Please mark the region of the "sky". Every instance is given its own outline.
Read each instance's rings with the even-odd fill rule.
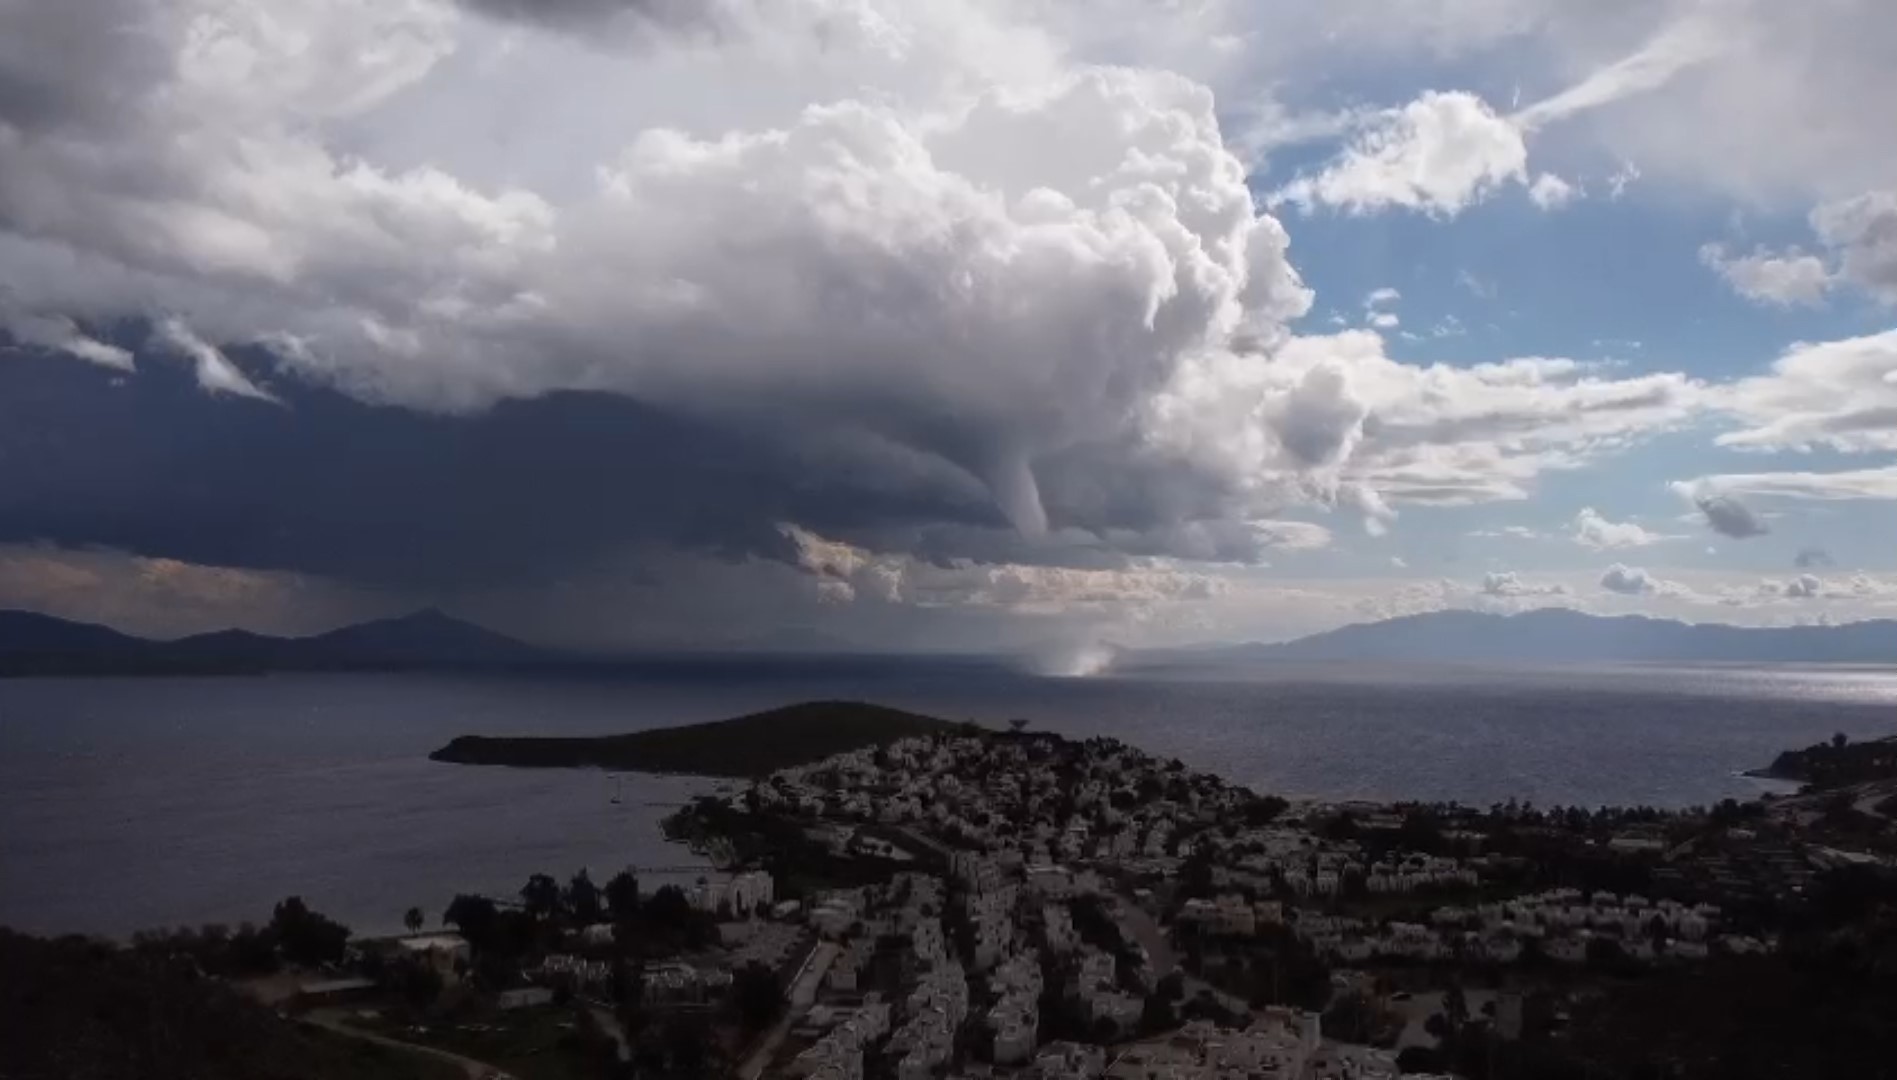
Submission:
[[[1897,616],[1897,76],[1897,6],[1880,0],[1332,0],[0,0],[0,602],[162,637],[235,626],[292,634],[433,605],[539,642],[582,648],[823,648],[1032,652],[1290,638],[1351,622],[1454,607],[1506,611],[1545,606],[1767,626]]]

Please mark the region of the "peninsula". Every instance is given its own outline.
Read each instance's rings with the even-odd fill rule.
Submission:
[[[1875,782],[1897,780],[1897,736],[1853,743],[1840,733],[1828,742],[1780,753],[1768,768],[1749,771],[1748,775],[1764,778],[1799,782],[1814,790],[1821,791]]]
[[[862,702],[823,701],[798,704],[721,721],[664,728],[604,737],[503,737],[461,736],[430,755],[431,760],[461,764],[548,768],[593,768],[736,778],[756,777],[858,750],[886,745],[906,738],[962,734],[980,730],[972,726]]]

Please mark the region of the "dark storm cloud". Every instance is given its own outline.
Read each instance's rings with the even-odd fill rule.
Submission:
[[[27,133],[61,127],[97,127],[114,123],[127,112],[122,88],[134,80],[155,78],[163,64],[159,58],[134,46],[136,31],[121,24],[119,0],[61,0],[51,3],[28,2],[6,4],[6,33],[0,35],[0,124]]]
[[[366,405],[343,395],[268,375],[252,356],[244,364],[283,404],[205,394],[186,367],[143,354],[133,377],[15,349],[0,357],[0,541],[95,545],[213,565],[293,570],[367,583],[418,588],[448,588],[544,579],[643,544],[728,556],[793,557],[776,525],[785,520],[852,534],[922,520],[998,527],[992,506],[935,497],[926,489],[849,492],[803,483],[800,452],[663,412],[622,396],[567,393],[505,404],[473,416],[444,416]]]
[[[1770,530],[1764,521],[1748,507],[1730,495],[1701,495],[1694,498],[1695,505],[1704,517],[1709,528],[1722,535],[1734,539],[1745,539],[1768,534]]]
[[[1795,566],[1801,569],[1809,569],[1834,566],[1834,558],[1824,549],[1811,547],[1799,550],[1794,559]]]
[[[569,30],[595,28],[617,20],[629,20],[658,29],[694,33],[719,33],[726,24],[722,0],[460,0],[463,7],[491,17]]]

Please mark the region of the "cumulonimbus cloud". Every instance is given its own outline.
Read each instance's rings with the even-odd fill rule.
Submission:
[[[236,6],[211,0],[80,0],[6,9],[4,37],[38,44],[32,58],[12,55],[0,112],[0,267],[12,288],[0,316],[15,338],[123,368],[133,351],[94,330],[142,324],[147,348],[186,360],[202,387],[230,398],[282,397],[285,380],[332,386],[365,402],[452,415],[571,391],[614,395],[785,449],[785,462],[825,461],[801,486],[908,486],[918,507],[985,497],[1030,547],[1079,529],[1133,557],[1169,553],[1257,559],[1287,506],[1355,507],[1384,529],[1400,505],[1519,498],[1544,470],[1568,468],[1685,421],[1699,409],[1700,386],[1680,375],[1622,375],[1543,358],[1421,368],[1392,361],[1375,334],[1299,336],[1289,326],[1310,304],[1282,227],[1254,198],[1205,85],[1149,66],[1091,64],[1059,47],[1047,25],[975,0],[724,2],[705,8],[717,25],[683,25],[678,5],[628,5],[642,32],[596,39],[562,29],[616,14],[576,1],[522,33],[475,12],[523,16],[522,5],[288,1]],[[1444,97],[1413,119],[1459,144],[1501,121],[1472,102]],[[526,181],[486,139],[455,140],[453,119],[477,115],[505,139],[542,140]],[[1517,171],[1505,161],[1403,196],[1442,206]],[[613,79],[716,84],[720,93],[636,93]],[[511,92],[575,120],[556,131],[507,104]],[[597,64],[614,50],[638,50],[641,64]]]

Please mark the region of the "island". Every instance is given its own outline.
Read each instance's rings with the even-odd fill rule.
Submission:
[[[814,762],[838,754],[883,746],[908,738],[980,733],[979,727],[862,702],[822,701],[797,704],[726,720],[599,737],[459,737],[430,755],[431,760],[460,764],[547,768],[590,768],[749,779]]]

